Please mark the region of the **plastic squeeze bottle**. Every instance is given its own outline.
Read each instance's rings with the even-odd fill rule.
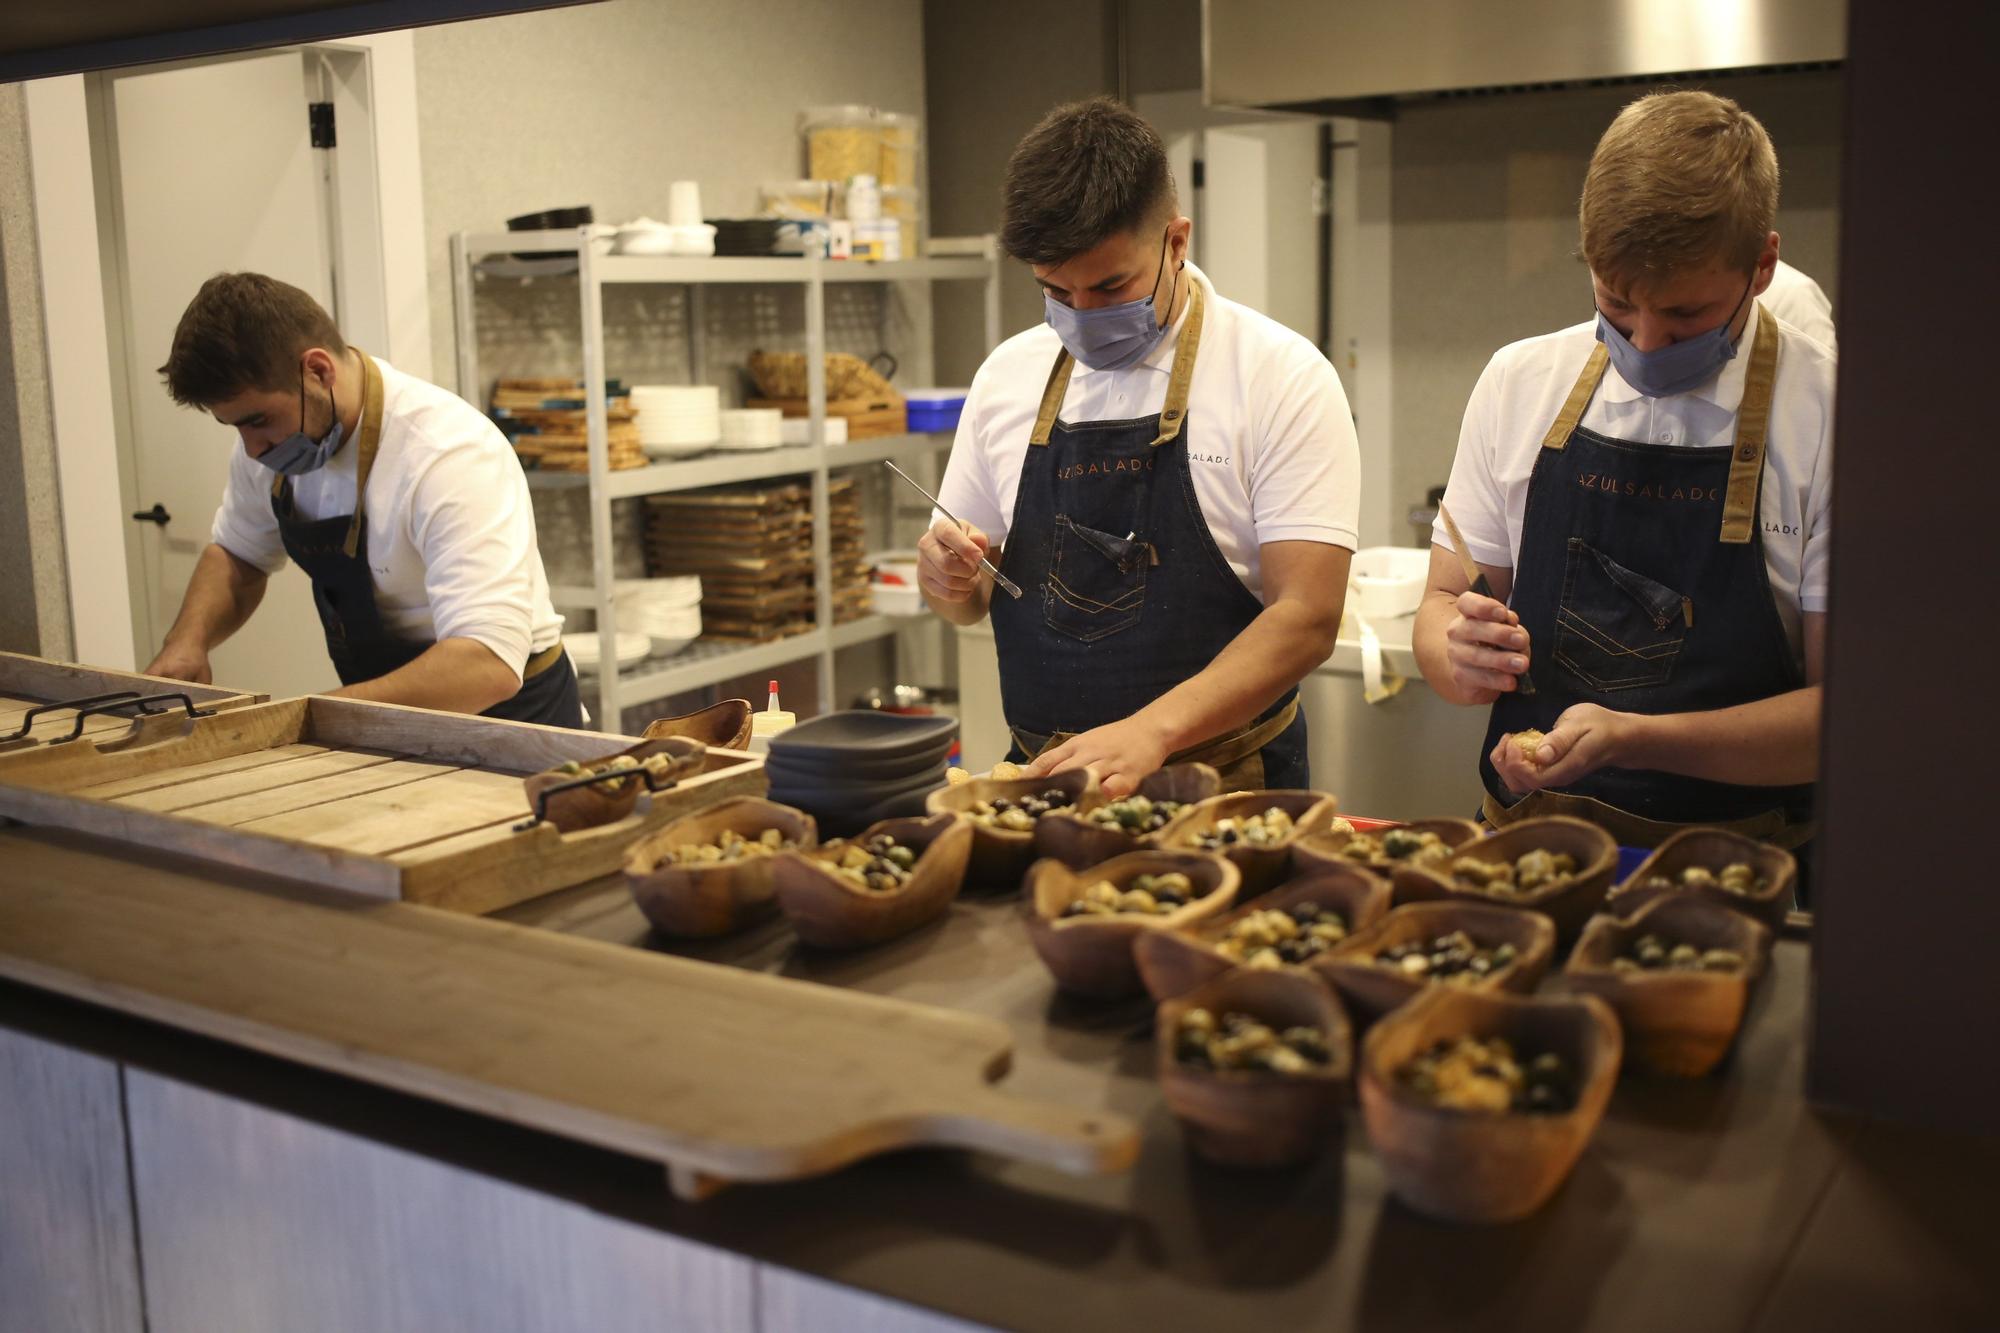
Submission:
[[[752,732],[748,749],[753,753],[768,753],[770,738],[792,727],[796,722],[796,714],[780,709],[778,682],[774,679],[769,682],[767,705],[766,709],[752,714]]]

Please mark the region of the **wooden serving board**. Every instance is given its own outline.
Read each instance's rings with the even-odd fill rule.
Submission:
[[[990,1019],[398,903],[371,902],[317,892],[227,887],[190,873],[108,861],[56,836],[0,835],[0,854],[14,871],[0,882],[0,975],[348,1076],[663,1163],[677,1193],[700,1198],[727,1181],[777,1181],[821,1174],[872,1154],[916,1146],[967,1147],[1080,1173],[1125,1170],[1137,1156],[1137,1128],[1120,1115],[1019,1100],[992,1086],[1010,1065],[1011,1034]]]
[[[198,709],[224,709],[265,701],[266,695],[0,651],[0,738],[12,734],[29,710],[44,705],[122,691],[137,691],[142,697],[185,692]],[[0,767],[21,753],[69,735],[77,722],[73,711],[65,710],[38,717],[26,737],[10,743],[0,743]],[[84,720],[84,735],[99,738],[136,732],[135,718],[99,714]]]
[[[665,792],[641,795],[634,813],[616,823],[565,835],[546,822],[515,831],[531,813],[521,778],[568,761],[599,759],[636,743],[635,739],[366,702],[317,696],[249,706],[197,720],[168,716],[144,719],[133,735],[41,747],[0,766],[0,815],[257,870],[317,885],[469,912],[485,912],[617,870],[625,847],[647,831],[733,795],[761,795],[767,788],[761,761],[745,753],[711,750],[707,769]]]

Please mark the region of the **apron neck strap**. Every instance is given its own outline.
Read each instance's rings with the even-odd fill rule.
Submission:
[[[1160,418],[1160,430],[1150,444],[1157,446],[1177,438],[1185,420],[1190,386],[1203,324],[1204,296],[1200,282],[1191,281],[1190,306],[1177,345],[1166,398]],[[1029,443],[1033,446],[1047,446],[1066,394],[1075,362],[1066,349],[1059,353],[1046,385]]]
[[[1743,398],[1739,409],[1719,540],[1727,545],[1749,543],[1754,530],[1779,349],[1778,322],[1753,302],[1757,328],[1747,371]]]
[[[1608,362],[1608,349],[1601,341],[1594,346],[1567,399],[1550,426],[1542,442],[1544,448],[1561,451],[1579,423],[1601,380]]]
[[[1190,307],[1177,346],[1169,385],[1160,420],[1160,430],[1151,444],[1157,447],[1178,437],[1186,416],[1191,381],[1203,325],[1204,299],[1200,283],[1191,280]]]

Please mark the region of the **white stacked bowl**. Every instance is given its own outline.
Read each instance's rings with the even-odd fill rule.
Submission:
[[[699,577],[682,576],[662,578],[617,580],[614,589],[619,626],[648,636],[654,653],[669,655],[683,650],[701,634],[700,602],[701,590]]]
[[[722,438],[719,388],[712,386],[634,385],[630,391],[642,448],[649,456],[662,457],[699,452],[714,447]]]
[[[751,450],[774,448],[783,444],[783,413],[775,408],[755,409],[736,409],[720,412],[721,444],[724,449]]]

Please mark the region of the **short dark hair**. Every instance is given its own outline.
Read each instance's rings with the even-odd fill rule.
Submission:
[[[1136,230],[1176,204],[1175,187],[1163,142],[1154,127],[1128,108],[1107,96],[1057,106],[1015,147],[1006,168],[1001,245],[1011,256],[1027,264],[1062,264],[1117,234]]]
[[[159,369],[172,399],[182,406],[206,408],[250,390],[274,391],[297,385],[300,359],[306,350],[318,347],[340,357],[347,348],[330,316],[311,295],[294,286],[259,273],[220,273],[204,283],[178,322],[167,362]]]

